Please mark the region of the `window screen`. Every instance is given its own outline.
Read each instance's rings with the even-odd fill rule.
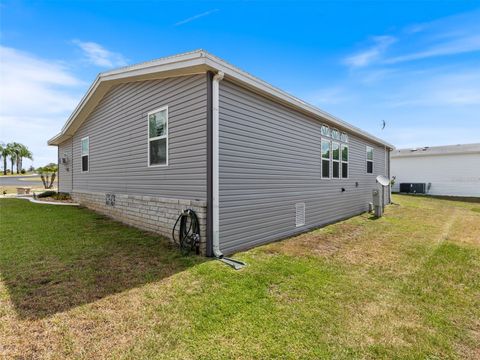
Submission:
[[[81,168],[82,172],[88,172],[89,170],[89,136],[85,138],[81,139]]]
[[[322,140],[321,143],[321,149],[322,155],[321,153],[322,163],[322,168],[321,170],[322,174],[322,178],[330,178],[330,158],[331,160],[330,141],[328,140]]]
[[[166,107],[153,111],[148,114],[149,137],[148,141],[149,145],[148,154],[148,166],[168,165],[168,110]]]
[[[373,174],[373,169],[374,153],[373,148],[369,146],[367,146],[366,149],[366,165],[367,173],[369,174]]]

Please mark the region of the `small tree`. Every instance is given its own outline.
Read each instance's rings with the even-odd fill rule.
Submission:
[[[58,171],[58,167],[55,163],[51,163],[47,165],[46,166],[37,168],[37,172],[39,173],[45,189],[51,189],[55,180],[57,171]]]

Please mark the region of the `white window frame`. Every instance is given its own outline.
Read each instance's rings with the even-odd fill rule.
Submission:
[[[341,171],[342,173],[341,164],[341,145],[340,143],[336,141],[332,141],[331,144],[331,157],[332,169],[331,178],[334,179],[341,179]],[[339,149],[339,159],[337,160],[334,159],[334,155],[333,150],[334,144],[338,145]],[[339,164],[339,168],[338,177],[334,177],[333,170],[334,164],[335,162]]]
[[[365,164],[366,168],[366,174],[369,175],[373,175],[374,173],[374,149],[372,146],[368,146],[367,144],[366,148],[365,157],[366,155],[366,160]],[[370,174],[368,171],[368,162],[371,162],[372,164],[372,171]],[[370,160],[368,159],[368,155],[369,149],[371,149],[372,155],[372,160]]]
[[[331,137],[331,135],[332,129],[328,126],[324,124],[322,124],[321,127],[321,136],[324,137]],[[324,134],[324,130],[325,128],[325,132]]]
[[[341,141],[341,133],[338,129],[334,128],[332,128],[331,131],[331,138],[335,141]]]
[[[80,162],[81,172],[84,173],[88,173],[90,169],[90,162],[89,149],[90,147],[89,136],[85,136],[87,137],[81,138],[80,148],[81,146],[81,155]],[[83,154],[83,144],[84,140],[88,140],[88,145],[87,154]],[[83,169],[83,156],[87,156],[87,169],[85,172]]]
[[[322,138],[321,139],[321,152],[320,150],[321,166],[320,170],[321,179],[326,179],[330,180],[332,177],[332,165],[331,167],[332,161],[332,142],[330,139]],[[323,163],[324,159],[325,161],[328,159],[324,158],[323,157],[323,148],[322,143],[324,142],[328,142],[329,144],[329,157],[328,161],[329,165],[329,177],[324,177],[323,174]]]
[[[169,162],[169,117],[168,106],[165,106],[158,108],[148,112],[147,115],[147,167],[164,167],[168,166]],[[149,116],[154,113],[160,112],[162,111],[166,111],[166,131],[165,135],[159,136],[150,139],[150,125]],[[165,139],[166,139],[166,160],[165,164],[156,164],[150,165],[150,142],[156,140]]]
[[[345,144],[341,144],[340,154],[341,164],[341,179],[349,179],[350,172],[349,165],[349,161],[350,157],[349,148],[350,148],[348,144],[346,142]],[[343,149],[345,146],[348,150],[347,151],[347,161],[344,161],[343,158]],[[343,177],[343,164],[347,164],[347,177]]]

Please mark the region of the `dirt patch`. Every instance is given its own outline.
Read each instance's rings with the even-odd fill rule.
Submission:
[[[327,227],[293,237],[289,239],[269,245],[264,248],[264,252],[279,253],[283,253],[296,256],[305,256],[309,255],[316,256],[332,256],[349,243],[361,238],[364,231],[362,227],[352,223],[346,222],[337,224],[333,227]]]

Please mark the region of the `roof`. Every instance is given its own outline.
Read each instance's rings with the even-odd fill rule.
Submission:
[[[461,144],[453,145],[425,147],[415,148],[401,149],[397,149],[391,152],[391,158],[409,157],[430,156],[448,155],[455,154],[465,154],[480,153],[480,143],[476,143],[474,144]]]
[[[190,52],[171,56],[120,68],[99,74],[64,125],[61,132],[48,141],[48,145],[58,145],[72,136],[112,86],[122,83],[202,73],[208,71],[223,72],[226,79],[240,84],[285,105],[307,114],[328,122],[334,126],[362,137],[367,138],[374,142],[393,149],[392,145],[330,114],[291,95],[203,50],[197,50]]]

